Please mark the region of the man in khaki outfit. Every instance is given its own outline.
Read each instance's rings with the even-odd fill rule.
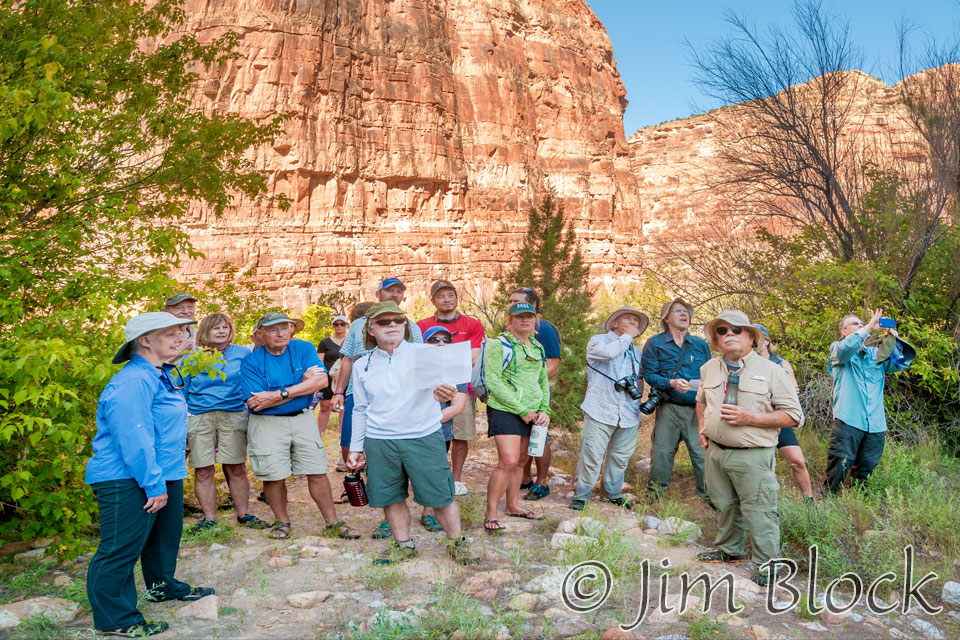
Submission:
[[[751,560],[759,567],[780,553],[780,536],[777,502],[778,483],[775,472],[775,452],[780,428],[800,426],[804,418],[796,390],[781,367],[753,351],[753,345],[764,338],[743,312],[726,310],[706,325],[705,332],[712,348],[722,355],[708,361],[701,369],[701,385],[698,391],[696,409],[701,445],[705,452],[705,476],[708,493],[719,512],[719,528],[715,541],[718,551],[698,555],[698,559],[705,562],[739,562],[745,559],[744,537],[749,536],[752,551]],[[762,587],[768,585],[769,573],[757,572],[751,579]]]

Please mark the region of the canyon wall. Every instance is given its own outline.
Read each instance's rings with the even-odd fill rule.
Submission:
[[[489,295],[499,270],[514,260],[526,227],[526,213],[548,186],[555,189],[573,223],[595,285],[637,281],[643,264],[639,194],[621,121],[626,97],[607,34],[584,0],[186,0],[187,29],[209,39],[231,30],[238,32],[240,58],[202,78],[196,99],[206,109],[258,118],[287,115],[283,136],[270,148],[258,150],[254,162],[268,174],[271,191],[289,196],[293,204],[287,212],[242,201],[219,219],[200,207],[190,212],[186,226],[203,259],[185,261],[176,275],[184,279],[205,278],[227,263],[249,270],[275,301],[296,310],[313,301],[320,292],[340,288],[369,298],[379,279],[392,274],[406,280],[413,296],[422,293],[440,276],[461,284],[470,295]]]

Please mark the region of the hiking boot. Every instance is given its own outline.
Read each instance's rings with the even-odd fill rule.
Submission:
[[[587,501],[586,499],[578,498],[574,498],[568,506],[571,509],[578,511],[582,511],[586,508]]]
[[[536,483],[531,485],[528,493],[524,497],[525,500],[539,500],[550,494],[550,487]]]
[[[715,563],[733,563],[742,562],[745,560],[745,556],[736,556],[728,554],[720,549],[716,551],[698,554],[697,559],[702,562]]]
[[[448,544],[447,551],[449,556],[459,564],[465,566],[480,563],[480,558],[471,554],[470,550],[469,543],[465,536],[461,536],[455,540],[448,540]]]
[[[767,587],[770,582],[776,580],[777,574],[776,572],[771,573],[758,571],[750,578],[753,582],[761,587]]]
[[[635,506],[633,502],[629,500],[622,497],[618,497],[616,498],[605,498],[605,501],[609,503],[619,507],[623,509],[630,510]]]
[[[380,556],[374,559],[373,563],[377,565],[390,565],[399,563],[414,558],[418,557],[418,553],[414,546],[405,546],[394,540],[390,542],[389,548],[383,552]]]
[[[387,521],[381,522],[371,535],[371,538],[376,539],[384,539],[388,538],[392,535],[392,531]]]
[[[190,591],[183,596],[176,598],[172,598],[151,593],[148,593],[144,598],[151,603],[158,603],[175,600],[190,602],[197,601],[204,597],[215,594],[215,589],[207,587],[192,587]]]

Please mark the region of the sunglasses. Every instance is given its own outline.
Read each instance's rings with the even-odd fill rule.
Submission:
[[[404,318],[389,318],[383,319],[374,320],[375,324],[380,327],[387,327],[393,325],[402,325],[406,322]]]
[[[347,324],[342,322],[336,322],[331,326],[336,327],[343,327],[347,326]]]
[[[724,326],[720,326],[715,329],[716,334],[720,336],[726,335],[728,331],[728,327]],[[734,335],[740,335],[743,331],[742,327],[735,326],[733,327],[729,327],[729,331]]]
[[[432,337],[427,340],[427,343],[433,344],[444,343],[452,343],[452,337]]]

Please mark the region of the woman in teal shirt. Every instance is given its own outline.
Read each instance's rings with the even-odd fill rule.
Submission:
[[[497,520],[498,502],[506,494],[505,515],[536,520],[542,518],[529,510],[521,510],[519,503],[519,493],[522,476],[521,455],[528,446],[533,424],[549,426],[549,406],[550,394],[544,349],[533,337],[537,322],[535,308],[528,303],[516,303],[510,307],[505,330],[498,339],[488,343],[484,355],[484,378],[489,394],[487,402],[488,436],[495,438],[498,454],[498,463],[488,482],[484,528],[491,533],[507,528]]]

